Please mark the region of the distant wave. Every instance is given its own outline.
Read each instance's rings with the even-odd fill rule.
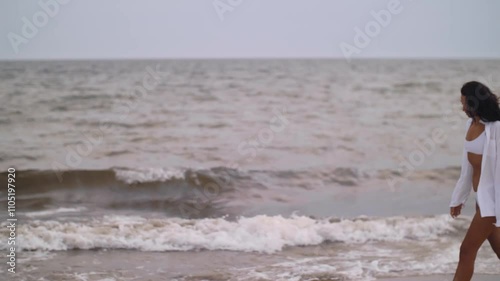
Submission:
[[[124,192],[140,189],[142,191],[181,188],[179,187],[203,188],[207,186],[216,186],[225,190],[237,188],[241,189],[248,188],[263,187],[254,176],[259,175],[264,175],[271,178],[284,179],[300,179],[311,182],[311,186],[321,180],[344,186],[350,186],[357,185],[359,181],[370,177],[371,175],[349,167],[337,167],[330,170],[310,171],[278,170],[262,171],[256,170],[246,171],[225,167],[216,167],[205,169],[175,168],[130,168],[117,167],[104,170],[68,170],[64,171],[50,170],[17,170],[17,183],[24,188],[19,191],[33,194],[37,194],[55,191],[86,189],[92,189],[96,192],[122,188]],[[6,177],[6,172],[1,172],[0,177]],[[3,195],[0,189],[0,202]],[[247,185],[238,185],[243,183]]]
[[[182,181],[189,184],[202,185],[208,181],[227,182],[234,180],[251,177],[251,174],[259,173],[278,178],[296,178],[305,176],[312,181],[319,180],[330,181],[340,185],[348,186],[357,185],[360,180],[366,179],[374,176],[379,177],[384,177],[388,175],[402,176],[398,170],[381,170],[368,172],[351,167],[334,167],[329,170],[324,169],[316,171],[282,170],[258,171],[260,170],[244,171],[226,167],[216,167],[204,169],[178,168],[133,168],[115,167],[110,169],[100,170],[68,170],[64,171],[50,170],[17,170],[18,179],[22,184],[24,190],[38,193],[53,190],[67,189],[83,187],[89,188],[96,187],[107,187],[119,185],[139,186],[144,189],[155,184],[177,184]],[[448,167],[440,170],[422,171],[414,171],[412,175],[434,173],[440,173],[444,170],[453,172],[460,167]],[[0,177],[6,177],[7,172],[1,172]]]
[[[371,241],[386,241],[390,242],[406,240],[428,242],[446,235],[461,234],[467,227],[471,219],[453,219],[446,215],[423,217],[401,217],[377,218],[361,217],[353,219],[329,219],[317,220],[303,216],[282,217],[261,215],[253,217],[242,217],[234,221],[222,218],[193,220],[176,218],[151,219],[138,216],[114,216],[90,219],[84,222],[30,221],[19,225],[17,230],[20,250],[60,250],[83,249],[130,249],[144,251],[172,251],[211,250],[252,251],[267,253],[281,251],[284,247],[316,245],[326,242],[334,242],[362,244]],[[8,235],[7,222],[2,222],[0,230],[0,240],[6,240]],[[0,249],[5,250],[6,244],[1,244]]]
[[[38,217],[52,215],[63,213],[77,213],[86,210],[86,208],[84,207],[79,207],[77,208],[61,208],[45,210],[43,211],[27,212],[21,213],[24,215],[28,217]]]
[[[16,184],[21,187],[17,190],[16,207],[27,212],[41,212],[64,207],[82,207],[90,209],[97,208],[115,210],[156,210],[175,216],[194,218],[209,217],[230,214],[228,206],[234,206],[238,200],[245,200],[246,204],[252,200],[257,204],[268,197],[277,198],[271,182],[278,185],[286,183],[287,188],[292,188],[289,183],[297,188],[320,191],[331,186],[355,186],[372,177],[383,179],[396,179],[407,176],[393,170],[381,170],[369,173],[349,167],[338,167],[330,170],[304,171],[285,170],[281,171],[245,171],[224,167],[215,167],[207,169],[172,168],[129,168],[117,167],[105,170],[67,170],[58,175],[55,171],[21,170],[17,171]],[[457,178],[459,170],[456,166],[437,170],[417,171],[411,174],[411,178],[421,178],[439,181],[443,179]],[[0,190],[0,204],[7,201],[5,190]],[[6,177],[6,173],[1,173],[0,178]],[[57,177],[62,176],[62,181]]]
[[[54,190],[77,188],[83,187],[88,188],[98,188],[115,186],[135,185],[139,185],[143,188],[147,188],[147,186],[162,183],[166,184],[171,183],[177,183],[181,181],[188,183],[196,183],[202,186],[205,180],[220,181],[222,176],[230,176],[238,171],[227,168],[215,168],[203,170],[183,169],[153,168],[139,168],[135,169],[127,168],[113,168],[105,170],[68,170],[64,171],[50,170],[17,170],[18,182],[23,186],[23,190],[38,193]],[[4,171],[0,176],[7,176]]]
[[[64,206],[71,205],[81,207],[87,207],[118,210],[156,210],[169,213],[173,216],[180,215],[191,217],[204,217],[218,214],[217,210],[222,209],[225,201],[225,194],[230,193],[234,190],[234,182],[242,177],[241,172],[227,168],[215,168],[203,170],[183,169],[143,169],[116,168],[105,170],[69,170],[58,174],[54,171],[17,171],[17,185],[23,188],[17,189],[16,207],[29,212],[33,212],[34,216],[43,216],[56,206]],[[7,200],[5,191],[0,191],[0,203]],[[60,182],[58,176],[63,177]]]

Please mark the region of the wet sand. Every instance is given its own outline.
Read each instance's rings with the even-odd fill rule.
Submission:
[[[98,250],[88,251],[76,250],[51,252],[44,258],[44,254],[33,252],[23,253],[22,259],[30,258],[30,261],[20,262],[19,271],[16,276],[27,281],[34,281],[42,279],[56,281],[65,281],[82,280],[89,281],[116,280],[137,280],[160,281],[166,280],[189,281],[209,280],[214,281],[241,280],[317,280],[344,281],[342,274],[337,274],[337,270],[344,271],[341,260],[335,258],[326,260],[318,255],[332,256],[336,252],[347,252],[351,246],[343,243],[333,243],[328,246],[316,247],[294,247],[275,254],[266,254],[229,251],[208,251],[186,252],[141,252],[125,250]],[[375,280],[388,281],[452,281],[452,274],[439,274],[426,276],[404,277],[380,277]],[[476,274],[472,281],[500,281],[500,275]],[[367,280],[358,275],[350,280]]]

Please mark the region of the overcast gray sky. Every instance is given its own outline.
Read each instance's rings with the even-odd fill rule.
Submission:
[[[0,0],[0,59],[61,59],[112,58],[223,58],[246,57],[345,57],[341,46],[350,46],[350,57],[450,57],[454,58],[471,57],[500,57],[500,0],[356,0],[168,0],[57,0],[67,4],[60,4],[54,0]],[[377,12],[383,20],[377,21],[373,13]],[[355,28],[359,28],[364,34],[359,36]],[[366,35],[369,40],[358,40]],[[367,27],[371,35],[366,34]]]

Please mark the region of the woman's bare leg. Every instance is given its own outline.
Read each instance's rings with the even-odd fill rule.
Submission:
[[[499,259],[500,259],[500,228],[496,227],[494,229],[488,238],[488,240],[493,250],[496,254]]]
[[[493,224],[496,220],[495,217],[487,217],[481,218],[479,209],[476,204],[476,212],[460,248],[460,257],[456,272],[453,281],[470,281],[474,271],[474,265],[478,250],[487,238],[491,235],[495,228]],[[494,243],[497,243],[496,237]]]

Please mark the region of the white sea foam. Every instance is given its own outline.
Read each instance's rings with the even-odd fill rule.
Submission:
[[[22,224],[18,228],[19,248],[29,250],[57,250],[102,248],[121,249],[135,249],[143,251],[186,251],[198,249],[217,250],[252,251],[271,253],[282,250],[285,246],[317,245],[326,241],[353,243],[364,243],[368,241],[400,241],[405,240],[427,241],[436,239],[441,235],[455,232],[459,229],[464,229],[469,223],[468,219],[452,219],[447,215],[417,218],[395,217],[387,218],[328,220],[316,220],[303,216],[284,217],[260,215],[255,217],[241,218],[236,221],[229,221],[222,218],[191,220],[175,218],[150,219],[134,216],[108,216],[98,219],[93,219],[86,222],[32,221]],[[6,239],[8,234],[6,226],[0,228],[0,239]]]
[[[114,171],[117,179],[122,181],[128,184],[149,182],[160,181],[166,181],[172,179],[184,179],[184,170],[179,169],[167,168],[137,168],[133,169],[129,168],[115,168]]]
[[[350,247],[342,251],[347,255],[336,254],[332,257],[286,257],[287,261],[271,264],[261,264],[256,266],[233,269],[234,280],[242,281],[259,280],[282,281],[297,280],[306,281],[329,280],[345,280],[368,281],[376,280],[380,277],[397,277],[442,274],[454,274],[458,260],[459,240],[454,243],[442,243],[450,240],[443,237],[442,239],[434,242],[434,247],[430,247],[428,242],[424,243],[425,255],[416,251],[403,250],[400,245],[391,244],[386,246],[365,244],[358,247]],[[497,257],[488,249],[484,249],[477,258],[482,261],[476,265],[476,273],[496,275],[500,274]],[[361,253],[361,256],[357,253],[351,254],[352,251]],[[351,257],[347,259],[346,255]]]
[[[37,217],[44,216],[55,215],[61,213],[67,213],[80,212],[86,210],[86,208],[84,207],[78,207],[76,208],[63,208],[51,209],[42,211],[38,211],[21,213],[22,214],[29,217]]]

